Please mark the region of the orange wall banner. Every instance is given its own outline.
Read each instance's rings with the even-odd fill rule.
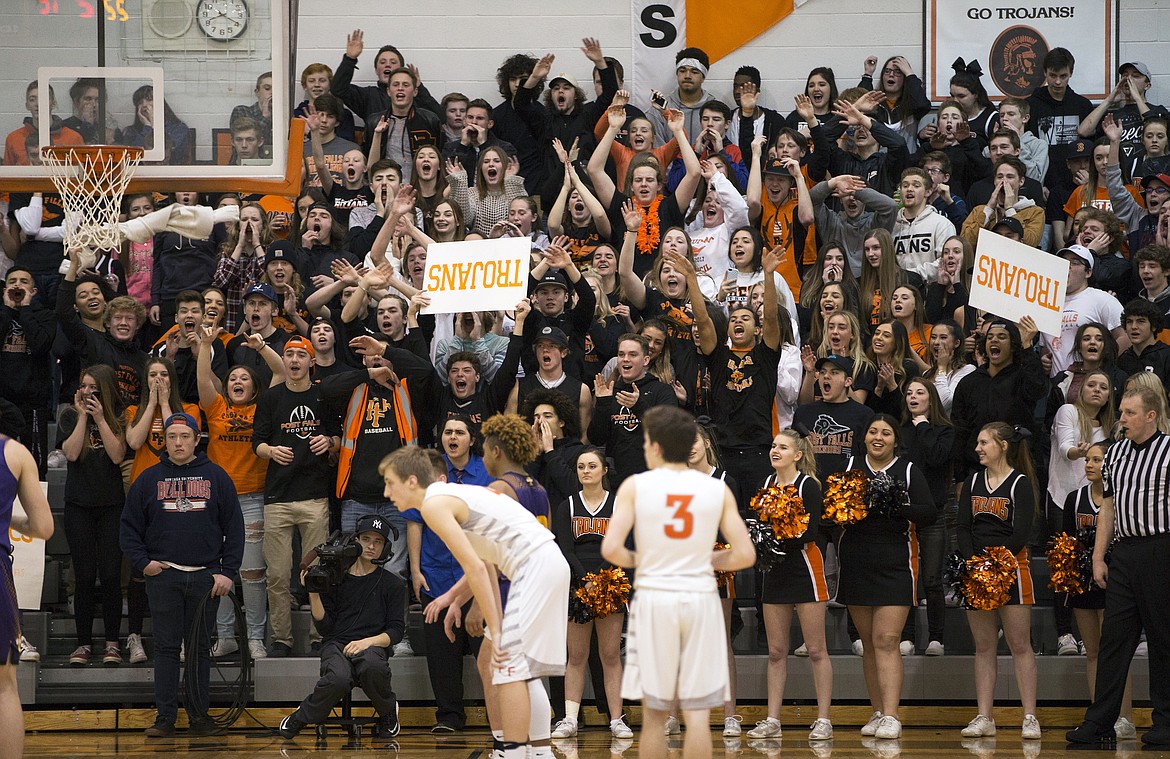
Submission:
[[[761,0],[753,2],[723,2],[719,0],[634,0],[631,4],[633,63],[632,72],[627,72],[626,82],[634,97],[634,103],[646,110],[649,106],[649,92],[651,88],[670,93],[675,87],[675,54],[686,47],[698,47],[706,52],[712,65],[777,24],[808,0]],[[732,72],[724,72],[729,79]]]

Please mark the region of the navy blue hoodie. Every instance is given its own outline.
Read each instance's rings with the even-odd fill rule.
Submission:
[[[182,465],[173,464],[164,452],[159,463],[145,470],[131,486],[121,517],[121,548],[134,568],[141,571],[153,560],[189,566],[201,566],[235,580],[241,565],[244,543],[244,525],[235,486],[227,473],[199,451],[192,460]]]

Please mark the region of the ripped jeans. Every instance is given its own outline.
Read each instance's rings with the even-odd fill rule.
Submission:
[[[243,587],[243,600],[249,639],[263,641],[267,622],[267,599],[265,563],[263,552],[264,528],[264,513],[263,492],[238,495],[245,527],[245,542],[240,574]],[[235,622],[234,605],[225,600],[219,604],[216,619],[219,638],[235,638],[234,628]]]

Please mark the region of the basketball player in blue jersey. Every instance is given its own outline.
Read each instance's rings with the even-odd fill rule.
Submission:
[[[722,481],[688,468],[691,447],[698,433],[695,420],[682,409],[662,405],[649,410],[643,418],[644,452],[651,471],[631,476],[620,486],[609,526],[602,543],[602,557],[614,565],[637,569],[627,642],[627,660],[623,678],[622,698],[642,701],[643,717],[639,756],[645,759],[666,759],[665,722],[673,702],[679,702],[687,729],[683,750],[683,759],[708,759],[712,750],[708,726],[710,709],[723,705],[730,692],[723,616],[714,572],[744,569],[755,563],[755,552],[731,491]],[[712,552],[712,547],[720,532],[731,549]],[[632,529],[638,553],[624,547]]]

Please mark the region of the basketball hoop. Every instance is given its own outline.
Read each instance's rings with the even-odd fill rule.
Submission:
[[[41,157],[61,198],[65,213],[65,247],[67,251],[77,247],[84,247],[92,250],[118,250],[122,241],[118,223],[123,196],[144,154],[144,150],[138,147],[102,145],[98,146],[46,146],[41,149]]]

